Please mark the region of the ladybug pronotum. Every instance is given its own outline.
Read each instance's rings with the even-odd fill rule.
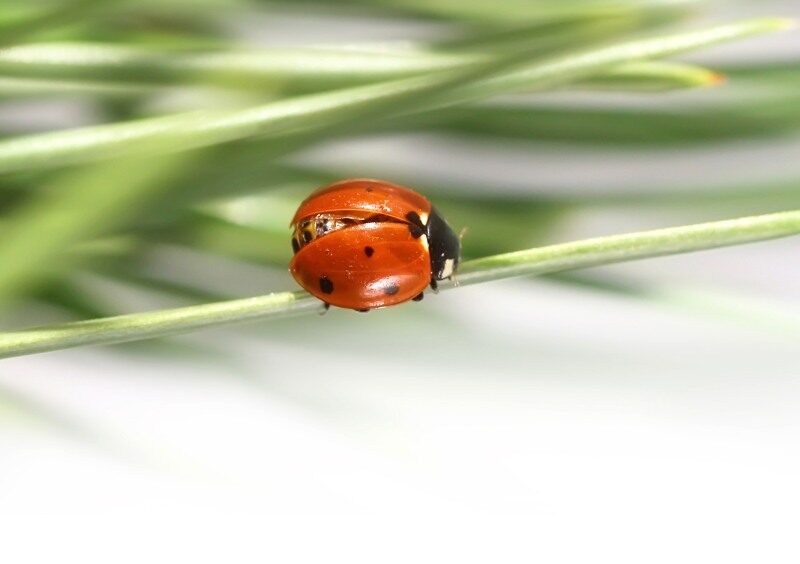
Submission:
[[[290,273],[304,289],[329,305],[362,311],[394,305],[410,300],[421,300],[428,284],[436,291],[438,281],[452,278],[460,259],[460,240],[427,199],[411,189],[387,182],[370,179],[349,179],[318,189],[301,203],[291,223],[294,255],[290,264]]]

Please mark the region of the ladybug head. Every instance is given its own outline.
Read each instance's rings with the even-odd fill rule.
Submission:
[[[460,261],[461,247],[460,238],[450,227],[434,207],[432,209],[426,227],[426,231],[429,247],[432,277],[435,280],[442,280],[451,278],[457,268]]]

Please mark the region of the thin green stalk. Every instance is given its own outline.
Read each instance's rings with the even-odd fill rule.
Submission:
[[[425,120],[420,116],[414,119],[404,118],[400,126],[433,129],[488,138],[494,137],[536,141],[556,141],[585,145],[651,147],[675,146],[774,136],[794,132],[800,125],[800,97],[795,90],[785,90],[776,95],[753,101],[724,99],[711,105],[684,107],[582,107],[577,105],[551,106],[533,103],[515,106],[498,104],[448,108]]]
[[[287,94],[308,93],[317,90],[340,88],[456,69],[469,65],[489,61],[509,39],[502,37],[491,37],[479,46],[461,46],[457,48],[433,49],[425,44],[402,46],[377,44],[343,48],[321,46],[223,50],[205,53],[163,50],[126,45],[70,42],[20,45],[0,50],[0,73],[7,77],[63,81],[89,80],[98,83],[132,83],[138,87],[145,85],[170,85],[188,82]],[[574,52],[591,44],[592,36],[567,27],[546,34],[526,28],[516,33],[521,37],[513,45],[515,51],[525,50],[540,59],[557,50]],[[606,39],[622,35],[621,24],[611,21],[617,25],[606,34]],[[609,24],[604,19],[588,28],[598,34],[596,27]]]
[[[725,79],[722,74],[700,67],[685,64],[661,62],[640,62],[622,66],[566,87],[572,89],[593,91],[660,92],[720,85]],[[0,77],[0,100],[73,97],[90,97],[106,100],[133,100],[156,94],[162,94],[178,86],[130,82],[116,82],[104,80],[26,78],[22,77]],[[181,88],[184,93],[192,92],[195,96],[212,95],[218,91],[217,87],[199,84]]]
[[[12,298],[36,288],[43,278],[68,265],[75,257],[64,250],[103,234],[135,216],[137,211],[157,198],[180,167],[188,165],[186,155],[171,155],[167,157],[113,161],[66,173],[42,188],[31,198],[5,216],[0,227],[0,291],[0,307],[5,306]],[[111,182],[114,189],[108,189]]]
[[[288,99],[239,111],[223,113],[201,112],[44,134],[32,135],[0,142],[0,173],[98,160],[121,154],[130,154],[140,147],[139,143],[161,141],[173,152],[257,136],[284,137],[300,131],[311,132],[340,123],[363,121],[368,114],[375,118],[429,111],[446,106],[476,101],[504,93],[555,88],[593,76],[626,63],[669,56],[706,46],[758,34],[786,29],[790,22],[782,19],[759,19],[721,26],[701,31],[625,43],[530,65],[509,71],[506,58],[499,60],[495,72],[480,65],[474,69],[470,67],[462,74],[442,73]]]
[[[463,264],[458,275],[458,285],[467,285],[518,276],[543,274],[734,245],[800,234],[800,210],[767,215],[592,239],[516,252],[469,261]],[[0,358],[25,355],[80,346],[119,343],[184,333],[197,329],[251,320],[290,316],[320,311],[319,301],[302,292],[281,292],[259,297],[71,323],[0,334]]]
[[[575,85],[579,89],[632,91],[659,92],[682,89],[715,86],[722,84],[725,80],[725,75],[703,68],[682,63],[655,61],[643,61],[624,65]]]
[[[0,51],[0,71],[9,76],[56,79],[89,79],[99,81],[141,81],[151,83],[207,82],[243,86],[269,86],[281,88],[288,83],[306,83],[340,87],[365,82],[395,79],[421,73],[452,69],[487,60],[486,56],[474,54],[448,54],[419,49],[362,48],[358,49],[322,47],[270,48],[203,53],[159,51],[134,46],[85,43],[45,43],[12,47]]]
[[[485,25],[514,24],[521,22],[547,22],[606,16],[610,14],[643,14],[654,12],[651,17],[668,18],[671,13],[685,13],[698,2],[693,0],[612,0],[599,2],[594,0],[506,0],[500,5],[484,0],[339,0],[340,3],[364,6],[451,20],[460,19]],[[298,4],[299,0],[291,0],[292,5]],[[315,3],[319,0],[310,0]]]
[[[147,85],[127,84],[78,80],[56,80],[29,78],[0,77],[0,99],[7,99],[22,98],[29,100],[34,97],[92,96],[97,98],[116,99],[130,99],[154,93],[158,87]]]
[[[0,44],[8,44],[19,41],[29,36],[45,30],[50,30],[54,27],[69,24],[87,16],[91,12],[101,6],[116,0],[73,0],[57,3],[52,7],[40,10],[23,19],[0,27]]]
[[[503,254],[470,261],[462,266],[458,278],[459,284],[470,284],[517,276],[535,275],[661,256],[716,248],[800,234],[800,210],[765,215],[622,235],[597,238]]]

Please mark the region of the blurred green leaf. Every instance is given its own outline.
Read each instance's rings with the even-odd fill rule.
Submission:
[[[33,90],[94,93],[100,95],[136,95],[153,92],[155,86],[189,82],[260,90],[279,93],[292,93],[345,87],[455,69],[488,61],[490,56],[485,53],[446,53],[414,48],[289,48],[203,54],[148,51],[121,46],[78,44],[38,44],[0,50],[0,72],[8,75],[0,85],[0,94],[18,84]],[[719,75],[692,65],[638,62],[626,64],[583,82],[579,87],[632,90],[662,90],[712,85],[721,81]],[[537,54],[542,47],[528,44],[525,48]],[[576,39],[568,34],[573,51]]]
[[[103,81],[134,81],[152,83],[206,82],[231,86],[252,87],[260,86],[278,91],[290,84],[297,89],[339,87],[404,77],[416,74],[456,68],[485,60],[486,56],[440,53],[409,48],[346,48],[320,47],[270,48],[202,53],[174,51],[162,51],[118,45],[62,43],[26,45],[9,48],[0,52],[0,71],[10,76],[57,79],[87,79]]]
[[[38,32],[69,24],[85,16],[101,5],[109,5],[116,0],[63,0],[43,8],[27,9],[23,15],[5,20],[0,19],[0,45],[19,41]]]
[[[155,93],[155,88],[150,85],[122,84],[109,82],[98,82],[82,80],[65,80],[35,79],[8,77],[0,77],[0,99],[16,99],[23,98],[27,101],[40,97],[91,96],[99,98],[114,98],[129,99]]]
[[[268,136],[275,138],[300,131],[307,133],[365,119],[422,112],[446,106],[479,100],[502,93],[551,89],[592,76],[625,63],[672,55],[709,45],[757,34],[785,29],[788,21],[779,19],[760,19],[716,27],[706,30],[625,43],[510,70],[506,68],[515,58],[498,60],[490,65],[479,65],[459,73],[443,73],[289,99],[239,111],[225,112],[198,112],[132,122],[28,136],[0,142],[0,172],[58,166],[69,163],[86,162],[139,151],[142,143],[158,141],[172,152],[211,145],[249,137]]]
[[[0,287],[0,304],[6,305],[10,299],[23,291],[29,292],[45,278],[65,267],[67,262],[75,256],[64,251],[72,246],[102,234],[132,217],[138,208],[157,195],[182,159],[150,157],[112,161],[86,169],[66,173],[9,214],[0,227]]]
[[[477,62],[485,61],[491,56],[510,49],[543,55],[562,49],[575,50],[601,38],[607,39],[639,27],[640,23],[636,18],[599,17],[584,21],[523,27],[491,34],[469,32],[465,39],[440,42],[433,45],[398,43],[333,46],[265,47],[257,49],[156,49],[151,46],[70,42],[19,45],[0,51],[0,71],[10,76],[59,80],[129,81],[163,83],[199,82],[286,92],[306,91],[348,86],[455,68]]]
[[[600,106],[538,103],[534,100],[514,105],[497,103],[444,109],[426,122],[419,120],[406,125],[468,134],[489,139],[493,137],[537,141],[554,141],[588,145],[618,145],[639,148],[695,144],[782,135],[796,131],[800,126],[800,89],[776,84],[775,93],[761,92],[752,97],[739,95],[713,102],[673,105],[668,107],[612,105]],[[728,88],[747,90],[748,86],[732,75]],[[761,88],[769,88],[769,74],[762,77]]]
[[[338,4],[350,4],[440,18],[448,20],[463,20],[484,25],[517,23],[521,21],[529,22],[533,21],[548,22],[588,18],[597,18],[610,15],[646,13],[656,12],[661,17],[668,17],[674,12],[685,13],[687,9],[697,4],[696,0],[571,0],[567,2],[556,0],[499,0],[489,3],[482,0],[343,0]],[[311,0],[312,3],[323,4],[318,0]]]
[[[698,66],[679,63],[646,61],[631,63],[617,67],[609,72],[589,79],[575,86],[576,89],[592,89],[615,90],[631,92],[639,91],[656,92],[714,86],[722,84],[725,80],[724,75]]]

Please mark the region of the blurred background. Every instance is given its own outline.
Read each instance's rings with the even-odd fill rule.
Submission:
[[[376,558],[546,558],[550,561],[705,559],[796,561],[793,525],[800,500],[800,268],[798,239],[786,240],[600,268],[550,277],[494,282],[429,296],[423,302],[362,315],[340,310],[113,347],[85,348],[3,360],[0,369],[0,516],[22,533],[11,535],[8,555],[59,555],[64,546],[104,545],[119,559],[154,545],[162,556],[192,555],[199,560],[290,553],[296,558],[362,550]],[[519,50],[544,59],[594,47],[754,17],[800,17],[796,1],[536,0],[376,0],[261,2],[255,0],[4,1],[0,9],[0,263],[4,330],[264,294],[297,288],[285,269],[291,254],[287,224],[298,202],[314,188],[339,178],[371,176],[411,185],[430,197],[457,230],[465,227],[464,254],[469,258],[576,239],[800,208],[800,36],[795,32],[747,39],[681,56],[675,71],[696,83],[614,74],[537,93],[518,92],[422,114],[353,116],[329,127],[277,138],[244,137],[185,154],[118,162],[74,157],[55,137],[27,137],[109,123],[252,106],[274,100],[447,69],[479,54]],[[14,162],[15,139],[51,146],[38,157]],[[116,189],[131,195],[114,200],[103,195]]]

